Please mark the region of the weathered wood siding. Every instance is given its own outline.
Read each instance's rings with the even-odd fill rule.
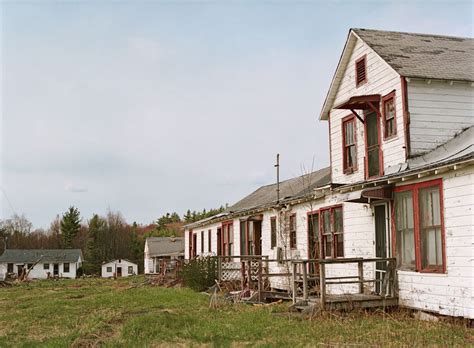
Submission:
[[[407,84],[408,100],[408,105],[410,116],[410,133],[411,155],[419,155],[434,149],[448,141],[464,129],[474,125],[474,87],[466,83],[454,82],[451,86],[449,82],[433,81],[429,84],[425,81],[417,80],[412,80]]]
[[[400,305],[436,312],[445,315],[466,317],[474,320],[474,214],[474,166],[469,167],[438,176],[424,179],[423,181],[443,177],[444,213],[447,270],[446,274],[435,274],[404,271],[398,271]]]
[[[351,97],[361,95],[379,94],[383,96],[395,90],[397,135],[388,141],[383,140],[383,124],[380,125],[384,167],[385,168],[405,162],[405,144],[400,76],[368,46],[358,39],[355,46],[336,95],[335,101],[333,106],[337,106]],[[356,119],[357,139],[357,154],[358,170],[351,174],[343,174],[342,118],[352,114],[349,110],[342,110],[332,109],[330,113],[330,131],[332,179],[334,183],[351,183],[364,180],[364,167],[365,149],[364,124]],[[355,61],[366,54],[367,59],[367,76],[368,82],[357,88],[355,82]],[[362,116],[362,110],[357,110],[358,114]]]

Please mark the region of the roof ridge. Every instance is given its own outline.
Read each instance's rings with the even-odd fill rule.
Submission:
[[[361,28],[351,28],[350,30],[355,31],[353,32],[362,31],[366,31],[379,32],[390,33],[401,34],[412,35],[430,37],[450,38],[474,40],[474,37],[467,37],[450,35],[432,34],[423,33],[409,32],[402,31],[384,30],[379,29]]]

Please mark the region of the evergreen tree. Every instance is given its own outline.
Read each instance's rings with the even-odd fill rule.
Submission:
[[[103,259],[103,245],[102,245],[105,241],[104,237],[104,233],[106,228],[106,221],[95,213],[92,218],[89,222],[89,230],[87,246],[86,258],[87,262],[86,265],[86,269],[87,273],[92,274],[99,274],[100,272],[102,262],[106,260]]]
[[[81,219],[79,210],[75,207],[71,206],[66,213],[63,214],[60,224],[61,232],[63,239],[63,244],[64,248],[73,248],[73,241],[80,229],[80,223]]]

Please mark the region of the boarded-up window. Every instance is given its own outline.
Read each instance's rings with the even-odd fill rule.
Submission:
[[[355,65],[356,85],[357,87],[363,84],[367,81],[366,61],[366,56],[362,57],[356,61]]]
[[[277,241],[277,230],[276,217],[271,217],[270,221],[271,233],[271,248],[274,249],[272,248],[276,247]]]
[[[396,135],[396,122],[395,99],[395,92],[393,92],[383,98],[383,112],[384,134],[384,139],[392,137]]]
[[[323,245],[323,253],[322,257],[330,257],[328,258],[344,257],[344,246],[343,223],[343,215],[342,206],[339,206],[321,209],[321,216],[322,220],[321,227],[321,238]]]
[[[343,168],[345,173],[351,173],[356,169],[357,163],[356,140],[356,124],[354,115],[344,119],[342,124],[343,128]]]
[[[296,232],[297,227],[296,223],[296,214],[292,214],[289,219],[290,235],[289,234],[290,240],[290,248],[292,249],[296,249],[297,245]]]
[[[442,181],[439,179],[431,181],[412,185],[402,186],[395,188],[395,198],[394,205],[396,237],[396,246],[398,265],[400,269],[417,270],[427,272],[443,272],[445,268],[444,256],[445,252],[444,241],[444,232],[442,214],[442,201],[441,197],[442,187]]]

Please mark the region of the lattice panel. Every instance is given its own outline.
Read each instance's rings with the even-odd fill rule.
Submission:
[[[236,262],[222,262],[222,281],[230,281],[241,280],[241,268],[240,263]]]
[[[257,281],[258,279],[259,266],[259,262],[257,261],[251,261],[251,278],[253,281]]]

